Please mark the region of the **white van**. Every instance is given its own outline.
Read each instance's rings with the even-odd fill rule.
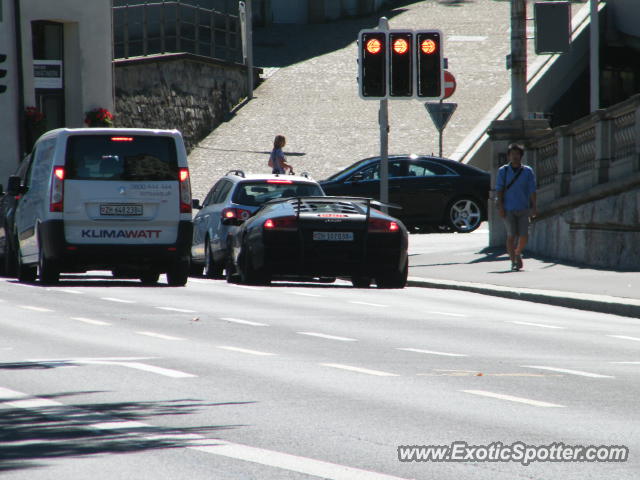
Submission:
[[[82,128],[78,129],[58,129],[46,133],[38,139],[31,155],[31,165],[22,183],[15,178],[10,183],[21,197],[15,216],[16,251],[20,281],[34,281],[37,274],[43,284],[57,283],[61,272],[85,272],[89,270],[110,270],[117,276],[139,278],[144,283],[156,283],[161,273],[166,273],[169,285],[181,286],[187,283],[192,232],[192,206],[190,182],[186,151],[179,131],[139,129]]]

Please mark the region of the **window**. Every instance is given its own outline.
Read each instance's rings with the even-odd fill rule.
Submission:
[[[283,198],[303,196],[324,196],[322,189],[318,185],[310,183],[272,183],[261,181],[259,182],[244,182],[238,185],[232,199],[234,203],[250,206],[258,206],[270,200]]]
[[[150,181],[171,181],[178,180],[178,172],[175,143],[173,138],[167,137],[136,136],[128,137],[115,137],[111,135],[84,135],[70,137],[68,141],[66,158],[67,178],[73,180]]]
[[[409,175],[412,176],[424,177],[433,176],[446,176],[457,175],[454,171],[440,164],[426,160],[413,160],[409,167]]]

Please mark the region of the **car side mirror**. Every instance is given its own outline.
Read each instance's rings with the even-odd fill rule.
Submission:
[[[16,196],[25,193],[29,189],[25,186],[21,186],[21,177],[13,175],[9,177],[7,187],[7,193],[13,196]]]
[[[192,208],[194,209],[201,210],[203,207],[200,203],[199,199],[192,199]]]

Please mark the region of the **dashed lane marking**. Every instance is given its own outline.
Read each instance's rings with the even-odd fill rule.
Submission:
[[[442,352],[412,348],[397,348],[397,350],[399,350],[418,353],[436,355],[442,356],[457,357],[465,357],[469,356],[465,354],[452,353]]]
[[[291,294],[299,296],[311,297],[315,297],[317,298],[322,297],[322,296],[318,294],[314,294],[305,292],[290,292]]]
[[[172,307],[164,307],[158,306],[154,308],[158,309],[168,311],[183,313],[196,313],[196,311],[187,309],[184,309]]]
[[[640,342],[640,338],[636,337],[620,335],[607,335],[608,337],[626,340],[636,341]]]
[[[455,313],[447,312],[434,311],[425,312],[428,314],[433,314],[446,316],[459,317],[463,318],[464,317],[468,317],[468,315],[464,314]]]
[[[369,369],[347,365],[338,364],[330,363],[321,363],[320,365],[333,368],[339,369],[370,375],[384,377],[396,377],[400,375],[387,372],[376,370]]]
[[[185,340],[184,338],[176,337],[158,333],[154,332],[142,331],[138,331],[137,334],[167,340],[176,341],[180,341]]]
[[[326,339],[347,342],[355,342],[358,340],[352,338],[337,336],[329,335],[320,333],[312,332],[297,332],[298,334],[303,335],[311,336]]]
[[[129,304],[136,303],[135,301],[130,300],[126,300],[117,298],[109,297],[103,297],[100,299],[104,300],[119,303],[125,303]]]
[[[480,390],[462,390],[462,392],[496,399],[508,401],[525,404],[538,407],[549,408],[565,408],[565,406],[557,404],[541,401],[520,397],[492,392]]]
[[[568,374],[573,375],[594,378],[616,378],[612,376],[593,373],[576,370],[553,367],[541,366],[535,366],[525,365],[521,368],[527,368],[545,370]]]
[[[272,353],[264,352],[237,347],[229,346],[218,346],[218,348],[230,351],[247,354],[259,356],[274,356],[277,354]]]
[[[219,319],[227,322],[245,325],[254,326],[268,326],[268,324],[257,322],[240,319],[233,318],[229,317],[222,317]]]
[[[83,317],[71,317],[72,320],[74,320],[93,325],[100,326],[108,326],[112,325],[110,323],[98,320],[91,319]]]
[[[541,328],[556,329],[566,329],[566,327],[557,326],[545,324],[535,323],[520,321],[511,321],[508,323],[518,324],[516,325],[532,326]]]
[[[366,302],[356,301],[351,301],[348,303],[359,305],[369,306],[378,307],[388,307],[388,305],[379,304]]]
[[[20,305],[19,306],[19,307],[25,309],[38,312],[53,312],[53,310],[45,308],[32,306]]]

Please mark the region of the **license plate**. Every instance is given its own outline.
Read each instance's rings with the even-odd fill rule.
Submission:
[[[100,215],[128,216],[139,216],[143,215],[143,209],[142,205],[138,204],[109,204],[107,205],[100,205]]]
[[[315,231],[317,232],[313,232],[313,241],[354,241],[354,232],[321,232]]]

